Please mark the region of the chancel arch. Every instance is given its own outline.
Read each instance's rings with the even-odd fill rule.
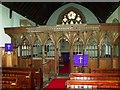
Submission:
[[[63,20],[64,15],[68,13],[69,10],[73,10],[73,12],[76,12],[78,16],[79,15],[82,15],[82,17],[80,16],[83,21],[83,23],[99,23],[98,19],[97,18],[90,10],[85,7],[81,5],[79,5],[75,3],[69,3],[65,5],[63,5],[63,6],[59,8],[55,11],[54,12],[50,17],[47,22],[47,25],[54,25],[62,23],[61,21]],[[78,20],[79,22],[79,19]]]

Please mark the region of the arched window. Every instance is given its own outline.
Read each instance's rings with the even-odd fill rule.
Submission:
[[[111,56],[111,48],[110,37],[109,39],[106,33],[101,43],[100,51],[100,55],[103,59],[103,57],[106,58],[110,58]]]
[[[114,51],[113,55],[114,57],[118,57],[119,55],[119,51],[120,53],[119,48],[119,38],[117,38],[114,44]]]
[[[29,44],[30,45],[28,40],[25,38],[22,43],[22,57],[24,58],[29,57],[31,53],[29,49],[30,48]],[[20,47],[18,47],[19,49],[20,51]]]
[[[83,42],[81,38],[78,38],[74,45],[74,53],[77,54],[83,54]]]
[[[86,47],[86,52],[89,56],[89,58],[97,58],[97,49],[98,51],[97,44],[97,40],[92,36],[91,36],[88,43]]]
[[[49,38],[46,43],[45,46],[45,50],[46,56],[50,57],[53,56],[54,56],[54,52],[55,48],[53,43],[51,39]]]
[[[81,16],[73,11],[69,11],[68,13],[64,15],[62,22],[62,24],[82,24],[82,21]]]
[[[81,24],[86,23],[85,17],[84,16],[81,11],[76,8],[72,7],[70,7],[66,9],[62,12],[58,18],[57,24]]]
[[[34,44],[33,47],[33,57],[41,57],[42,55],[42,47],[41,42],[37,39]]]

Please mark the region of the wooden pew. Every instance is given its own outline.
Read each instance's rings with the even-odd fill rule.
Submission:
[[[92,73],[120,73],[120,69],[110,68],[106,69],[96,68],[91,68],[90,71]]]
[[[41,68],[40,69],[35,71],[35,74],[34,77],[35,75],[34,79],[36,80],[36,86],[39,86],[41,89],[43,86],[43,74]]]
[[[69,75],[70,79],[71,80],[67,80],[66,85],[68,90],[69,90],[73,89],[72,90],[76,89],[74,90],[79,89],[97,89],[95,88],[100,89],[120,89],[120,74],[116,73],[72,73]]]
[[[15,77],[2,77],[2,80],[0,80],[0,86],[1,86],[3,90],[6,89],[13,89],[11,90],[16,89],[20,90],[22,88],[21,84],[22,82],[20,78],[18,77],[19,78]]]
[[[34,85],[34,81],[33,76],[31,72],[26,72],[28,71],[24,72],[26,71],[4,71],[3,69],[2,74],[2,76],[5,77],[10,77],[8,78],[16,77],[20,79],[21,79],[22,83],[21,82],[22,86],[21,84],[22,87],[20,88],[29,88],[34,89],[35,88]]]
[[[74,90],[83,89],[120,89],[120,85],[119,87],[120,81],[112,80],[113,81],[109,80],[93,80],[89,81],[91,80],[86,81],[74,80],[67,80],[66,85],[67,83],[67,88],[68,90],[72,90],[76,89]]]
[[[110,73],[102,73],[104,74],[98,73],[71,73],[69,76],[71,80],[120,80],[120,74],[116,73],[112,73],[114,74]]]
[[[39,86],[41,88],[42,88],[43,82],[43,77],[41,69],[37,70],[33,68],[20,68],[16,67],[18,68],[12,67],[4,67],[0,68],[0,70],[2,70],[4,76],[10,76],[8,77],[15,76],[25,76],[21,78],[24,79],[23,87],[24,86],[27,88],[31,88]],[[27,86],[24,85],[25,82]]]
[[[34,80],[34,84],[32,83],[33,88],[34,87],[38,87],[42,88],[43,84],[43,74],[41,69],[39,68],[40,69],[30,68],[25,68],[11,67],[2,67],[2,70],[5,71],[10,71],[15,72],[13,71],[17,72],[16,71],[22,72],[20,71],[25,72],[31,72],[32,77]],[[32,82],[33,82],[33,81],[32,80]],[[34,86],[33,87],[33,85],[34,85]]]

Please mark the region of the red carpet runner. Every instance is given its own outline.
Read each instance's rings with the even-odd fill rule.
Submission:
[[[56,78],[52,80],[49,84],[44,90],[66,90],[65,82],[70,78]]]
[[[63,67],[61,69],[60,67],[59,74],[69,74],[70,72],[70,70],[69,63],[65,63]]]

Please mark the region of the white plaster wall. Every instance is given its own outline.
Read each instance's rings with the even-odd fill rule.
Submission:
[[[64,5],[56,10],[50,17],[48,20],[47,25],[56,25],[57,21],[57,20],[59,16],[66,8],[71,7],[71,6],[76,8],[82,12],[86,19],[86,22],[89,23],[99,23],[99,22],[95,15],[89,10],[85,7],[82,6],[78,4],[73,3],[69,3],[69,4]]]
[[[1,33],[2,29],[1,31],[2,25],[2,13],[1,15],[2,11],[2,7],[0,2],[0,46],[2,43],[2,31]]]
[[[106,21],[106,23],[112,23],[113,19],[116,18],[119,22],[120,24],[120,5],[111,15]]]
[[[28,19],[24,17],[19,14],[17,14],[17,13],[13,11],[12,13],[12,17],[10,20],[9,15],[9,8],[8,8],[4,6],[0,3],[0,47],[4,47],[4,44],[7,43],[11,43],[11,39],[6,33],[5,35],[4,28],[7,27],[20,27],[20,19]],[[35,23],[29,20],[32,24],[34,27],[35,25]]]
[[[10,27],[11,25],[11,19],[9,17],[9,9],[5,7],[2,5],[0,5],[1,9],[1,19],[2,17],[1,21],[2,19],[1,24],[2,26],[0,28],[0,32],[2,35],[2,42],[0,43],[0,47],[4,47],[5,42],[6,43],[10,43],[11,42],[11,38],[6,34],[4,32],[4,27]]]
[[[1,15],[2,11],[1,4],[0,5],[0,27],[2,27],[2,13]],[[2,48],[0,48],[0,67],[2,67]],[[0,31],[0,45],[2,41],[2,34]],[[1,28],[0,30],[1,31]],[[0,80],[1,80],[1,79],[0,78]],[[1,88],[0,87],[0,89],[1,89]]]

